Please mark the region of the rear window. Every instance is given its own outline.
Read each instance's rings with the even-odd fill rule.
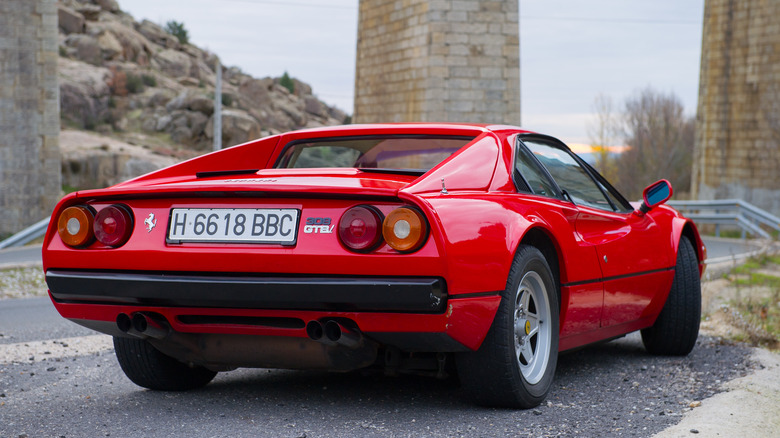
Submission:
[[[419,136],[411,137],[393,136],[381,137],[380,136],[307,140],[288,144],[274,168],[326,168],[341,167],[365,169],[381,169],[425,172],[446,159],[465,145],[472,141],[475,137],[451,137]]]

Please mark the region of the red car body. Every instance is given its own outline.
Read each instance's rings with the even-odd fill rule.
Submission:
[[[436,124],[348,125],[297,131],[260,139],[184,162],[105,189],[80,191],[64,197],[56,207],[43,246],[43,261],[52,300],[62,317],[117,338],[134,335],[118,326],[118,317],[142,314],[165,324],[166,338],[149,338],[157,348],[181,361],[220,370],[241,366],[352,370],[376,362],[376,351],[356,361],[312,340],[306,326],[310,321],[338,321],[383,351],[448,353],[478,351],[493,323],[517,248],[523,243],[538,247],[551,266],[559,293],[559,351],[564,351],[652,326],[664,306],[673,283],[679,242],[684,235],[694,246],[700,276],[706,252],[693,223],[663,204],[646,212],[607,211],[518,190],[513,177],[517,139],[535,135],[511,126]],[[288,145],[312,139],[394,136],[461,136],[474,139],[423,175],[350,168],[273,169]],[[258,208],[300,211],[295,224],[297,238],[291,243],[179,243],[168,240],[173,209]],[[421,211],[430,229],[423,245],[412,252],[396,251],[383,242],[368,251],[352,251],[341,242],[334,227],[346,210],[366,204],[386,215],[401,205]],[[130,239],[116,248],[95,241],[76,249],[64,243],[58,231],[58,218],[68,206],[87,205],[94,213],[118,203],[131,212]]]

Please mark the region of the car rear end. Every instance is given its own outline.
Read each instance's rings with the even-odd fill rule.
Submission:
[[[350,370],[382,362],[399,366],[402,354],[468,351],[478,347],[498,304],[494,296],[451,297],[443,235],[434,213],[424,199],[401,190],[418,179],[419,174],[338,168],[325,170],[285,168],[223,174],[215,172],[176,178],[164,178],[102,190],[78,192],[63,199],[56,208],[44,245],[44,266],[52,300],[62,316],[87,327],[116,337],[148,340],[158,350],[182,362],[219,370],[240,367],[265,367]]]

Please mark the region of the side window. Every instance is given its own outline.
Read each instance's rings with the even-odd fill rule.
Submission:
[[[519,175],[528,185],[532,193],[544,196],[553,197],[560,197],[560,195],[552,182],[544,171],[534,159],[526,148],[518,140],[515,150],[515,169]]]
[[[531,139],[525,139],[524,143],[547,169],[562,190],[566,191],[575,204],[587,206],[603,210],[614,211],[613,205],[605,196],[602,190],[588,173],[575,159],[568,151]]]

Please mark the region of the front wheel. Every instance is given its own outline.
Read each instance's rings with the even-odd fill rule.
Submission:
[[[688,354],[693,348],[697,340],[701,316],[701,289],[697,256],[693,246],[687,237],[683,236],[680,241],[678,251],[674,277],[670,291],[663,308],[653,326],[641,330],[642,341],[647,351],[653,354],[683,356]]]
[[[116,357],[123,371],[130,380],[138,385],[152,390],[175,391],[183,391],[198,388],[206,385],[216,376],[217,372],[198,366],[190,366],[162,353],[145,340],[119,337],[113,337]]]
[[[464,390],[480,405],[517,408],[532,408],[542,402],[550,390],[557,363],[559,326],[559,311],[558,296],[553,277],[547,261],[539,250],[530,246],[522,245],[515,256],[497,314],[489,332],[478,351],[455,356],[458,371]]]

